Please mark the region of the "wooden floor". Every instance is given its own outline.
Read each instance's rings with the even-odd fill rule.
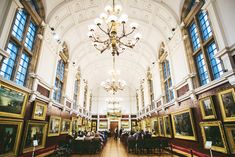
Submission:
[[[70,157],[160,157],[177,157],[179,156],[169,154],[168,152],[163,152],[160,154],[138,154],[128,153],[126,149],[125,149],[123,145],[119,140],[117,141],[116,141],[112,138],[113,139],[109,139],[104,148],[99,154],[91,155],[73,155]]]

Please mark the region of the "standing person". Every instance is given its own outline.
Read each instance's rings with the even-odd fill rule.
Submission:
[[[114,132],[115,134],[114,139],[117,140],[118,134],[118,128],[116,128]]]
[[[119,132],[119,137],[120,139],[123,132],[123,128],[121,128]]]

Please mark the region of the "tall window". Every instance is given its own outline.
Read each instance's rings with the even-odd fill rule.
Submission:
[[[174,96],[172,86],[172,81],[171,77],[170,68],[169,61],[167,60],[165,60],[162,62],[163,80],[165,95],[165,101],[168,102],[169,102],[174,99]]]
[[[61,58],[58,62],[56,74],[55,85],[55,89],[53,97],[54,100],[58,102],[61,102],[62,92],[63,85],[64,81],[65,63],[66,62],[62,59]]]
[[[136,94],[136,102],[137,108],[137,112],[139,112],[139,96],[137,91]]]
[[[83,106],[85,110],[87,106],[87,99],[88,87],[87,82],[85,82],[84,93],[84,97]]]
[[[26,80],[30,63],[35,52],[34,51],[35,39],[37,32],[37,25],[34,21],[32,17],[26,10],[22,9],[17,11],[15,17],[10,35],[9,41],[7,47],[7,51],[10,55],[10,57],[3,60],[3,62],[0,71],[0,75],[1,75],[6,79],[14,81],[18,84],[23,86],[26,84]]]
[[[223,71],[220,60],[219,61],[216,57],[215,59],[215,54],[217,51],[217,47],[215,41],[207,12],[199,9],[192,19],[192,20],[188,21],[187,25],[187,29],[190,37],[190,41],[192,49],[192,53],[194,60],[199,80],[199,85],[204,85],[215,79],[220,78],[220,77],[223,73]],[[195,2],[194,5],[196,5]]]
[[[73,100],[74,100],[73,103],[74,101],[73,105],[73,109],[76,110],[78,109],[78,102],[80,91],[80,75],[78,72],[77,77],[75,81],[74,88],[74,93]]]
[[[148,85],[149,91],[150,101],[152,102],[150,102],[152,106],[153,100],[154,102],[154,97],[153,86],[152,75],[150,71],[150,69],[149,67],[147,74]]]
[[[144,104],[145,101],[144,96],[144,89],[142,83],[140,87],[141,92],[141,96],[142,108],[146,107],[145,106],[145,102]]]
[[[92,94],[90,94],[90,99],[89,106],[89,110],[91,113],[92,103]]]

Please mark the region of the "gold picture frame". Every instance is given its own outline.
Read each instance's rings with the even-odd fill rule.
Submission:
[[[225,127],[225,131],[227,136],[227,140],[230,148],[231,153],[234,154],[235,154],[235,124],[225,124],[224,127]]]
[[[50,117],[49,126],[48,133],[48,137],[55,136],[59,136],[60,134],[61,121],[61,117],[56,116],[52,116]]]
[[[123,128],[128,129],[129,127],[129,120],[121,120],[121,128]]]
[[[32,119],[39,120],[45,120],[46,118],[47,108],[47,104],[43,102],[37,100],[34,102],[34,106],[32,115]]]
[[[163,117],[158,117],[159,129],[159,136],[164,137],[165,135],[164,124]]]
[[[0,134],[1,138],[0,143],[1,147],[3,144],[5,147],[1,149],[0,157],[16,157],[18,156],[19,144],[22,130],[23,124],[23,120],[15,119],[4,118],[0,118]],[[5,146],[8,145],[8,147]],[[9,144],[6,143],[8,142]],[[15,143],[10,143],[13,142]],[[18,127],[15,127],[16,126]]]
[[[213,98],[212,96],[208,96],[208,97],[203,98],[199,100],[200,109],[203,121],[204,120],[211,119],[215,119],[217,118],[216,113],[214,106]]]
[[[24,137],[23,148],[23,153],[25,153],[33,151],[34,147],[33,142],[34,144],[34,140],[37,140],[38,146],[35,147],[35,151],[36,150],[40,149],[45,148],[46,138],[48,123],[46,122],[38,121],[34,121],[30,120],[28,121],[27,122],[25,132],[26,133]]]
[[[235,121],[235,93],[234,88],[232,88],[227,90],[226,90],[218,93],[218,94],[220,105],[222,117],[224,122],[230,122]]]
[[[151,126],[153,133],[152,131],[153,136],[159,136],[159,127],[158,118],[156,117],[154,118],[152,118],[152,124],[151,122],[152,126]]]
[[[4,117],[20,118],[24,118],[25,111],[26,105],[28,98],[28,93],[18,88],[7,84],[1,81],[0,84],[0,115]]]
[[[61,127],[60,134],[72,134],[70,133],[71,131],[71,120],[69,119],[62,119],[61,123]]]
[[[221,152],[223,153],[227,153],[227,145],[225,139],[225,137],[221,122],[219,121],[215,121],[211,122],[200,122],[200,125],[203,139],[204,147],[206,150],[207,148],[205,146],[206,145],[206,141],[212,141],[212,145],[211,149],[215,151]]]
[[[196,137],[194,123],[192,112],[192,110],[191,108],[187,108],[180,111],[174,112],[171,115],[173,130],[174,137],[180,139],[191,140],[196,141]]]
[[[164,126],[164,131],[165,137],[172,138],[172,133],[171,120],[171,116],[169,115],[165,115],[167,116],[163,116]]]

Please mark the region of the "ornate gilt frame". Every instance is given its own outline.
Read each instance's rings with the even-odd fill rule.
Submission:
[[[0,82],[0,87],[3,87],[14,91],[20,93],[24,95],[24,99],[21,112],[22,113],[18,114],[7,112],[1,112],[0,110],[0,115],[6,117],[20,118],[24,118],[25,111],[28,98],[28,93],[16,87],[10,85],[1,81]]]
[[[163,117],[158,117],[159,133],[159,136],[164,137],[165,135],[165,132],[164,121]],[[160,121],[162,121],[164,131],[163,129],[163,132],[164,134],[161,134],[161,128]]]
[[[45,120],[46,118],[47,108],[47,104],[41,101],[36,100],[34,103],[34,106],[32,115],[32,119],[39,120]],[[41,106],[44,107],[44,112],[42,117],[38,116],[35,115],[36,108],[37,106]]]
[[[231,131],[235,131],[235,124],[225,124],[224,127],[225,127],[225,131],[227,136],[227,140],[229,144],[230,150],[232,154],[235,154],[235,141],[233,140],[233,136]]]
[[[23,146],[23,153],[25,153],[33,151],[34,148],[32,147],[28,148],[24,148],[25,146],[25,144],[28,132],[29,125],[40,125],[44,126],[43,131],[42,145],[41,146],[37,146],[35,150],[36,150],[40,149],[45,148],[46,138],[48,123],[46,122],[39,121],[35,121],[29,120],[28,122],[27,120],[26,128],[26,130],[25,128],[26,133],[24,137]]]
[[[165,136],[165,137],[172,138],[172,131],[171,120],[171,116],[170,115],[166,115],[166,116],[163,116],[164,132]],[[170,124],[169,128],[170,126],[170,134],[167,134],[166,131],[166,127],[165,123],[166,117],[168,117],[168,123]]]
[[[199,100],[200,110],[202,115],[202,119],[205,120],[212,119],[216,119],[217,118],[215,109],[213,100],[212,96],[207,96],[209,97],[205,97]],[[212,109],[213,115],[207,116],[205,115],[205,111],[203,105],[203,101],[209,98],[210,100]]]
[[[17,130],[15,143],[13,148],[13,152],[8,153],[0,155],[0,157],[17,157],[19,148],[19,144],[22,130],[23,126],[23,120],[15,119],[4,118],[0,118],[0,124],[9,124],[16,125],[18,126]]]
[[[193,118],[192,110],[191,108],[187,108],[180,111],[174,112],[171,114],[171,115],[173,130],[172,128],[174,136],[174,137],[180,139],[191,140],[195,141],[198,139],[196,139],[197,137],[195,132],[195,128]],[[190,116],[190,121],[192,126],[193,136],[186,136],[180,135],[176,135],[176,131],[175,126],[174,116],[179,115],[185,113],[187,113],[188,112]]]
[[[212,122],[200,122],[200,125],[203,139],[204,147],[206,150],[205,145],[206,141],[206,137],[204,129],[204,127],[214,126],[218,126],[220,131],[221,136],[223,141],[222,141],[224,145],[223,149],[222,147],[212,146],[211,148],[212,150],[224,153],[227,153],[227,146],[225,138],[225,135],[222,127],[222,123],[219,121],[214,121]]]
[[[50,118],[48,132],[48,137],[55,136],[59,136],[60,135],[61,125],[61,117],[55,116],[51,116]],[[59,124],[59,132],[57,133],[50,133],[49,130],[50,132],[51,123],[52,119],[58,119],[60,121]]]
[[[62,119],[61,121],[60,134],[71,134],[71,129],[72,125],[71,127],[72,124],[70,119]],[[69,125],[70,125],[68,132],[64,132],[61,130],[63,125],[63,121],[66,121],[70,123]]]
[[[221,111],[221,112],[223,119],[224,122],[230,122],[235,121],[235,117],[226,117],[225,109],[224,106],[222,98],[222,95],[227,93],[232,92],[233,98],[235,101],[235,93],[234,88],[233,88],[226,90],[218,93],[219,100]]]

